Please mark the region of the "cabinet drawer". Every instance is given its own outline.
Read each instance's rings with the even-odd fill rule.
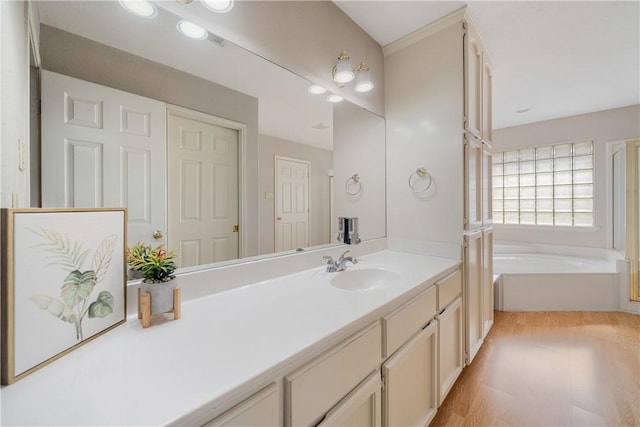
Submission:
[[[455,272],[436,282],[436,285],[438,293],[438,311],[442,310],[456,298],[462,291],[462,275],[460,270],[455,271]]]
[[[381,329],[378,321],[365,330],[353,336],[318,358],[285,377],[286,397],[286,425],[290,426],[309,425],[315,424],[325,413],[360,383],[366,376],[379,367],[381,342]]]
[[[204,425],[204,427],[229,427],[236,426],[240,427],[247,426],[273,426],[279,424],[280,406],[278,388],[276,384],[272,384],[244,401],[217,418]]]
[[[387,357],[392,354],[434,317],[437,312],[436,291],[435,286],[428,289],[413,299],[390,314],[382,318],[383,335],[384,339],[383,350],[383,357]]]

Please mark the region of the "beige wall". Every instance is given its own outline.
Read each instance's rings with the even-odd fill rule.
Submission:
[[[507,150],[583,140],[594,140],[594,228],[570,228],[506,226],[496,225],[494,235],[495,240],[505,240],[603,248],[607,247],[607,237],[610,227],[608,200],[607,175],[610,171],[607,155],[607,143],[611,142],[638,138],[640,134],[640,105],[626,107],[506,128],[495,130],[493,140],[493,151],[498,152]]]
[[[249,256],[258,254],[257,238],[258,234],[258,171],[258,99],[189,74],[55,28],[43,25],[41,29],[41,52],[43,68],[51,71],[125,91],[245,124],[247,128],[246,135],[245,166],[245,191],[244,195],[245,211],[245,247]]]
[[[175,2],[165,2],[162,7],[181,13],[195,22],[207,26],[213,32],[311,81],[324,84],[329,90],[341,94],[347,99],[380,115],[384,115],[384,60],[381,46],[347,16],[331,1],[236,1],[232,13],[224,14],[201,13],[205,10],[195,2],[187,8]],[[348,84],[341,90],[333,84],[331,71],[339,53],[343,48],[351,56],[353,65],[363,61],[369,65],[376,88],[371,92],[360,94],[353,91],[353,84]],[[208,25],[201,19],[204,14],[212,24]]]
[[[437,242],[459,245],[463,242],[463,59],[462,24],[458,23],[448,27],[426,38],[422,39],[387,56],[385,69],[387,148],[387,203],[388,207],[387,234],[389,238]],[[409,177],[418,167],[424,167],[433,176],[433,185],[424,198],[416,197],[410,189],[408,183]]]
[[[275,195],[274,159],[275,155],[303,160],[311,162],[310,169],[310,204],[309,245],[314,246],[329,243],[329,182],[328,171],[333,168],[333,152],[266,135],[259,135],[259,183],[260,254],[266,254],[273,253],[275,248],[275,198],[266,198],[266,192]]]
[[[385,160],[386,156],[385,145],[385,121],[380,117],[353,104],[341,103],[334,106],[333,124],[334,128],[333,142],[334,184],[334,221],[339,217],[359,217],[359,236],[363,240],[386,236]],[[357,196],[351,196],[346,193],[346,181],[355,174],[359,174],[361,187],[349,186],[349,192],[354,193],[359,187],[361,191]],[[338,236],[337,223],[335,221],[331,236]]]

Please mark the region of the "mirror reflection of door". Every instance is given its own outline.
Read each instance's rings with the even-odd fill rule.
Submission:
[[[168,114],[168,198],[169,248],[175,248],[179,267],[186,267],[235,259],[239,257],[239,214],[238,161],[239,131],[224,125],[226,121],[207,115],[176,107],[170,107]]]
[[[154,230],[166,231],[165,171],[166,167],[166,151],[165,124],[166,108],[164,103],[104,86],[42,70],[42,158],[42,207],[128,207],[128,242],[162,243],[163,238],[153,239]]]
[[[275,205],[276,209],[275,234],[275,252],[307,247],[309,243],[309,178],[310,162],[296,159],[275,156]]]

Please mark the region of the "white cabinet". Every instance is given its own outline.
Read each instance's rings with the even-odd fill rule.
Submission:
[[[492,139],[492,110],[493,66],[489,55],[482,42],[476,27],[467,15],[465,24],[464,47],[464,53],[465,65],[464,69],[465,85],[465,100],[464,115],[465,130],[478,140],[482,140],[491,143]]]
[[[471,363],[483,342],[484,332],[483,323],[483,261],[482,257],[483,253],[482,231],[474,231],[464,236],[464,294],[465,334],[465,342],[466,364]]]
[[[381,359],[381,331],[379,321],[341,343],[329,351],[298,369],[284,378],[285,390],[285,425],[290,426],[315,425],[342,399],[373,371],[379,368]]]
[[[492,155],[490,151],[490,146],[484,142],[482,149],[482,203],[481,201],[482,209],[482,227],[491,227],[493,223],[492,206]]]
[[[383,412],[383,426],[427,426],[435,415],[438,407],[437,394],[437,349],[438,333],[437,322],[433,321],[416,335],[381,366],[384,379]]]
[[[438,322],[438,337],[439,341],[438,350],[438,406],[442,405],[444,400],[462,371],[464,363],[463,325],[462,306],[462,299],[459,295],[455,300],[446,307],[436,318]]]
[[[483,252],[482,257],[483,261],[482,272],[483,270],[482,293],[483,304],[482,308],[483,330],[483,337],[486,337],[493,324],[494,318],[494,295],[493,272],[493,228],[487,228],[482,231]]]
[[[346,426],[377,427],[381,427],[381,382],[380,373],[376,371],[353,391],[332,409],[318,425],[318,427],[325,427],[332,426],[341,427]]]
[[[254,426],[273,426],[280,425],[280,409],[279,390],[275,383],[260,391],[215,419],[205,424],[205,427],[210,427],[219,426],[230,427],[235,426],[239,427]]]

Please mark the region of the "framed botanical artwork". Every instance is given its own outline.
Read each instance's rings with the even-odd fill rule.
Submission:
[[[127,212],[123,208],[35,209],[1,209],[2,263],[1,267],[2,313],[2,355],[1,376],[2,384],[10,384],[126,321],[126,234]]]

